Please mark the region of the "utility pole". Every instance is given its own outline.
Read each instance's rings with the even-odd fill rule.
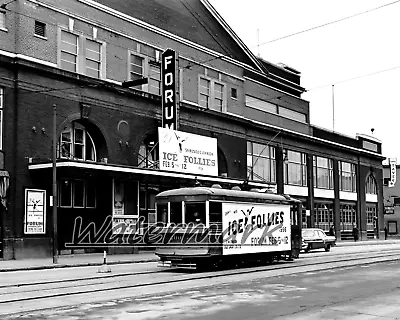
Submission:
[[[53,208],[53,263],[56,264],[58,263],[58,249],[57,218],[57,189],[56,168],[56,159],[57,153],[56,155],[57,143],[57,131],[56,133],[57,128],[56,121],[57,117],[56,108],[56,104],[54,104],[53,107],[53,163],[53,204],[52,202]]]
[[[332,104],[333,120],[333,132],[335,129],[335,113],[334,98],[334,83],[332,86]]]

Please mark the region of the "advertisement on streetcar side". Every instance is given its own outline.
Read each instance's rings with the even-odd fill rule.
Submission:
[[[223,236],[223,255],[227,255],[266,252],[285,251],[291,250],[291,236],[290,205],[260,204],[228,203],[223,203],[222,207],[223,217],[222,215],[224,235]]]

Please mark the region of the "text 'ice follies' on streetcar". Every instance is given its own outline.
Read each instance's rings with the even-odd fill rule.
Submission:
[[[269,263],[275,260],[298,258],[301,247],[301,202],[288,196],[268,193],[255,189],[243,192],[238,186],[231,189],[223,189],[218,184],[211,187],[204,187],[182,188],[162,192],[156,196],[157,221],[161,232],[156,245],[156,253],[160,258],[159,266],[195,269],[212,269],[224,266],[231,266],[250,262]]]

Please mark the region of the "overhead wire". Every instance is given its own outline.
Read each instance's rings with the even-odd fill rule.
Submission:
[[[355,14],[336,20],[329,22],[307,29],[289,34],[289,35],[284,36],[271,40],[262,43],[255,46],[253,47],[259,47],[263,45],[278,41],[284,39],[300,34],[304,33],[320,28],[340,22],[353,18],[358,16],[363,15],[376,10],[395,4],[400,2],[400,0],[399,0],[379,6],[356,14]]]
[[[312,89],[306,89],[305,93],[306,92],[307,92],[330,86],[346,82],[354,80],[360,79],[371,76],[386,72],[394,70],[400,68],[400,64],[399,66],[397,66],[386,69],[381,70],[371,73],[358,76],[342,80],[328,84],[323,85],[311,88]]]
[[[261,44],[257,46],[260,46],[272,42],[276,41],[302,33],[303,33],[319,28],[335,23],[342,21],[383,8],[400,2],[400,0],[398,0],[362,12],[318,26],[298,32],[282,37]],[[395,67],[364,75],[324,85],[311,88],[312,89],[306,89],[305,93],[306,92],[333,85],[370,76],[384,72],[399,68],[400,66]],[[190,69],[193,65],[198,64],[205,64],[212,61],[217,60],[223,57],[229,57],[229,55],[222,55],[209,59],[197,62],[190,62],[185,66],[179,69]],[[53,88],[45,90],[34,91],[31,93],[39,93],[49,91],[59,91],[73,89],[71,86],[67,88]],[[13,13],[18,14],[33,20],[37,20],[33,17],[7,8],[5,10],[9,11]],[[42,19],[41,21],[53,26],[59,27],[59,25]],[[182,3],[200,24],[201,23],[193,13],[181,0]],[[141,55],[151,58],[155,59],[155,57],[151,55],[141,52],[137,52]],[[123,47],[119,45],[115,44],[115,46],[121,48],[129,50],[129,48]],[[206,31],[217,41],[213,35],[205,27]],[[148,77],[155,75],[160,73],[149,73]],[[221,47],[226,53],[226,51],[221,45]],[[133,54],[137,51],[132,51]]]

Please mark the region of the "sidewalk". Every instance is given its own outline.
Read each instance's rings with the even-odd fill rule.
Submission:
[[[14,271],[35,270],[74,267],[95,266],[99,266],[103,264],[103,253],[92,253],[90,254],[60,255],[57,264],[53,264],[52,257],[33,259],[28,259],[0,261],[0,272]],[[141,252],[143,253],[131,254],[113,254],[107,255],[107,264],[111,265],[116,264],[141,263],[146,262],[155,262],[159,260],[158,256],[156,256],[154,252]],[[373,239],[372,240],[356,241],[358,242],[350,241],[343,241],[337,242],[336,246],[339,247],[352,246],[375,245],[400,244],[400,239],[379,240]]]
[[[395,244],[400,244],[400,239],[392,239],[388,238],[387,240],[371,239],[359,241],[355,242],[350,240],[338,241],[336,244],[337,247],[348,246],[370,245],[376,245]]]
[[[103,264],[103,253],[91,253],[88,254],[62,255],[58,256],[58,263],[53,265],[53,257],[33,259],[9,260],[3,261],[0,260],[0,272],[13,271],[38,270],[60,268],[94,266],[99,266]],[[107,264],[111,265],[116,264],[141,263],[146,262],[154,262],[159,260],[158,256],[156,256],[154,252],[142,252],[144,253],[130,254],[119,254],[107,255]]]

